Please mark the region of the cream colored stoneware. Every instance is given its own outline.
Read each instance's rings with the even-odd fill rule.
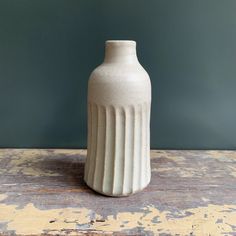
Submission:
[[[136,51],[136,42],[125,40],[106,40],[105,58],[104,62],[93,71],[89,79],[88,92],[88,153],[86,161],[84,179],[88,186],[100,193],[111,196],[125,196],[141,190],[147,186],[150,181],[151,174],[150,165],[150,116],[151,94],[151,84],[148,74],[140,64],[137,58]]]

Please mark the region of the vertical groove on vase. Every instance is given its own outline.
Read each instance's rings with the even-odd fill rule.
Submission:
[[[133,146],[132,150],[133,148],[132,163],[132,175],[133,173],[132,180],[132,192],[134,191],[135,185],[135,180],[136,176],[135,169],[136,165],[135,164],[135,160],[136,150],[135,152],[136,144],[136,134],[137,120],[135,119],[136,113],[136,107],[134,106],[133,122],[134,123],[133,134]]]
[[[103,140],[104,138],[104,144],[103,149],[104,147],[103,160],[102,172],[101,181],[101,185],[100,189],[103,190],[104,179],[105,167],[105,159],[107,155],[106,152],[107,154],[107,145],[106,147],[107,143],[107,110],[105,105],[104,108],[104,122],[105,120],[104,127],[104,135]]]
[[[101,189],[103,192],[106,191],[106,175],[105,177],[106,172],[107,164],[109,156],[108,157],[109,151],[108,153],[109,149],[109,127],[109,105],[107,108],[105,105],[104,109],[105,117],[105,129],[104,146],[104,161],[103,165],[102,180],[102,184]]]
[[[96,166],[98,161],[97,158],[98,160],[98,154],[99,148],[98,144],[99,140],[98,138],[99,134],[98,130],[99,124],[99,114],[98,110],[99,106],[97,104],[95,105],[96,109],[96,117],[97,117],[95,125],[96,133],[96,134],[95,151],[96,149],[95,153],[94,158],[94,164],[92,173],[93,173],[92,183],[93,187],[94,188],[96,176],[95,175]]]
[[[124,167],[125,161],[124,163],[125,155],[124,157],[125,151],[125,133],[126,135],[125,128],[125,111],[123,107],[122,106],[120,113],[121,111],[120,116],[121,120],[120,121],[121,130],[120,139],[120,151],[121,149],[120,156],[120,171],[121,179],[119,189],[119,194],[123,194],[123,190],[124,176]]]
[[[89,136],[90,138],[89,143],[90,147],[90,151],[88,151],[88,156],[87,158],[89,159],[89,163],[86,162],[87,166],[88,166],[87,169],[87,176],[86,180],[89,185],[91,177],[91,176],[90,172],[91,174],[91,165],[93,165],[93,163],[92,156],[94,147],[93,146],[93,137],[94,129],[92,119],[93,121],[93,104],[91,103],[89,103],[90,113],[90,117],[91,121],[90,126],[90,131],[91,135]]]
[[[143,118],[143,126],[142,126],[144,134],[143,135],[143,150],[142,165],[144,169],[143,175],[143,179],[144,183],[142,184],[146,184],[148,180],[147,165],[148,160],[149,156],[147,154],[148,147],[147,149],[148,142],[147,139],[148,136],[147,131],[148,133],[147,126],[147,118],[148,104],[145,102],[143,105],[143,114],[142,112]]]
[[[95,164],[96,160],[97,144],[97,127],[98,117],[97,106],[96,104],[92,104],[92,114],[91,112],[92,118],[92,134],[91,151],[91,158],[90,156],[91,164],[89,169],[89,173],[88,180],[89,184],[93,186],[94,176]]]
[[[103,184],[103,192],[107,194],[112,194],[114,175],[114,160],[115,152],[114,154],[115,148],[115,110],[113,106],[110,106],[106,107],[106,138],[105,136],[106,142],[106,150],[104,164]]]
[[[116,126],[115,131],[116,129],[115,142],[116,142],[115,147],[115,152],[114,173],[114,177],[113,194],[122,194],[123,187],[124,169],[124,159],[123,155],[124,145],[124,112],[123,108],[118,108],[120,107],[116,108]]]
[[[143,179],[145,179],[145,169],[144,165],[145,157],[145,125],[146,125],[145,120],[145,103],[143,104],[141,104],[141,109],[140,120],[141,118],[140,127],[140,133],[141,131],[140,138],[141,136],[140,145],[141,149],[140,154],[140,166],[139,183],[140,184],[139,188],[142,188],[143,184]]]
[[[123,140],[123,150],[122,154],[123,164],[122,168],[123,173],[122,190],[122,194],[125,194],[125,182],[126,160],[127,159],[126,156],[126,152],[127,148],[126,144],[127,130],[126,123],[127,125],[127,118],[125,106],[123,109],[122,107],[123,115],[123,122],[122,126],[124,130],[123,137],[122,142]]]
[[[142,104],[140,104],[136,107],[138,108],[137,120],[138,118],[138,123],[137,130],[138,128],[137,137],[137,170],[137,178],[136,191],[141,188],[142,188],[141,183],[142,174],[141,169],[142,150],[143,147],[142,146]]]
[[[105,143],[105,148],[106,148],[104,156],[104,166],[102,182],[102,191],[105,192],[109,192],[109,189],[112,184],[111,180],[111,176],[108,172],[111,168],[111,133],[113,128],[112,123],[112,116],[111,109],[108,105],[107,107],[105,107],[106,122],[106,126]]]
[[[97,109],[98,114],[97,133],[97,149],[95,162],[94,175],[93,185],[95,189],[101,189],[102,187],[102,176],[104,169],[104,164],[105,144],[105,126],[106,120],[104,108],[103,106],[98,106],[98,111]]]
[[[110,136],[113,136],[113,140],[114,138],[112,145],[113,143],[112,149],[111,147],[112,152],[112,156],[110,157],[114,157],[112,159],[112,169],[111,167],[112,175],[112,183],[111,194],[114,194],[115,182],[115,177],[116,171],[115,171],[116,155],[116,148],[117,150],[116,143],[116,135],[117,131],[116,127],[117,123],[117,119],[116,108],[113,108],[114,116],[114,120],[113,131],[114,133]]]
[[[136,151],[135,152],[136,147],[136,135],[137,119],[135,118],[136,114],[136,108],[134,105],[133,110],[133,132],[132,145],[133,143],[132,151],[133,149],[131,158],[132,160],[132,185],[131,190],[132,188],[132,193],[134,192],[135,184],[136,180],[135,182],[136,174],[135,168],[136,166],[135,161],[136,157],[135,159]]]
[[[133,167],[134,173],[133,178],[133,191],[135,191],[140,188],[139,187],[140,183],[139,184],[140,168],[140,155],[141,157],[140,148],[141,140],[140,133],[141,127],[140,120],[141,113],[140,109],[140,105],[137,105],[135,108],[135,116],[134,114],[135,120],[135,124],[134,131],[135,129],[134,141],[134,158],[133,162],[134,168]]]
[[[131,173],[132,177],[131,178],[131,187],[130,185],[131,192],[129,193],[133,193],[134,177],[134,166],[135,168],[134,162],[135,158],[134,157],[135,151],[134,153],[135,145],[135,106],[133,106],[135,105],[131,106],[131,129],[132,127],[130,140],[131,144],[131,155],[129,159],[130,159]]]
[[[91,117],[91,105],[92,104],[88,103],[88,130],[87,145],[88,143],[87,154],[85,168],[85,179],[87,182],[88,178],[88,171],[90,164],[91,160],[90,162],[91,157],[90,159],[91,153],[90,155],[91,151],[91,146],[92,134],[91,130],[92,126]]]
[[[147,143],[147,159],[146,157],[147,169],[146,167],[147,178],[146,182],[149,182],[151,177],[150,175],[151,175],[150,159],[150,111],[151,113],[150,107],[150,103],[147,103],[147,124],[146,122],[147,126],[146,128],[147,130],[147,139],[146,137]]]
[[[124,167],[124,184],[123,188],[124,194],[127,194],[132,193],[133,177],[133,165],[134,145],[134,107],[132,106],[128,106],[125,111],[125,134],[124,138],[125,144]]]
[[[146,138],[147,134],[146,136],[147,129],[146,131],[146,104],[145,101],[142,105],[142,110],[141,117],[142,115],[141,130],[142,133],[141,140],[142,138],[141,143],[142,147],[141,152],[141,163],[140,161],[142,177],[141,178],[141,186],[143,186],[146,182],[146,157],[147,159],[146,152],[146,144],[147,146]]]

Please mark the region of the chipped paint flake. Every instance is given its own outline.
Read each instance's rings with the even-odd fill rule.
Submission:
[[[188,235],[192,233],[199,236],[211,234],[214,235],[220,235],[226,232],[231,234],[236,221],[236,205],[230,205],[223,206],[217,205],[209,205],[205,207],[194,208],[181,211],[173,216],[170,211],[161,211],[152,206],[143,207],[143,211],[135,212],[121,212],[116,215],[109,215],[104,221],[96,220],[102,218],[102,216],[95,213],[91,214],[91,210],[84,208],[69,208],[45,210],[40,210],[30,203],[22,209],[18,209],[16,205],[10,205],[0,204],[1,213],[0,216],[0,222],[7,222],[7,230],[13,230],[18,234],[40,234],[45,232],[56,233],[60,232],[62,230],[84,230],[88,229],[96,231],[111,232],[130,230],[134,229],[139,225],[145,231],[164,233],[168,234],[173,233],[183,235]],[[155,219],[159,219],[156,223]],[[93,220],[91,217],[93,214]]]
[[[210,199],[203,197],[201,198],[203,202],[209,202],[210,200]]]
[[[127,212],[119,213],[115,216],[108,216],[107,220],[103,224],[95,222],[94,228],[98,230],[107,231],[113,231],[128,230],[133,229],[137,227],[138,223],[140,227],[147,231],[171,234],[171,233],[183,235],[190,235],[193,231],[195,235],[220,235],[224,232],[233,232],[233,228],[229,225],[234,225],[236,221],[236,206],[234,205],[223,206],[213,205],[208,205],[208,207],[202,207],[190,209],[177,213],[182,217],[174,216],[176,217],[171,216],[171,212],[167,211],[160,211],[154,207],[150,206],[146,207],[147,213],[146,215],[143,210],[143,212]],[[215,222],[218,221],[218,227],[215,226]],[[224,216],[224,222],[217,219],[222,219]],[[158,217],[158,223],[154,222]],[[227,210],[231,210],[227,213],[225,211]],[[208,217],[206,219],[205,217],[207,213]]]
[[[90,222],[90,210],[83,208],[67,208],[61,209],[43,210],[36,208],[32,203],[28,203],[23,209],[18,209],[16,205],[12,205],[0,204],[0,208],[1,212],[0,217],[0,222],[7,222],[7,230],[12,230],[16,232],[16,234],[28,235],[29,234],[40,234],[49,231],[55,231],[65,229],[76,229],[78,223],[83,224]]]
[[[236,167],[234,166],[229,166],[229,171],[230,169],[229,173],[231,176],[236,177]]]
[[[2,201],[8,197],[8,195],[4,194],[0,194],[0,201]]]

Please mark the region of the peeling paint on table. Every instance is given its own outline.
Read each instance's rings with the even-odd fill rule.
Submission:
[[[83,180],[84,163],[86,156],[86,150],[30,149],[0,149],[0,235],[102,235],[200,235],[236,235],[236,152],[232,151],[173,151],[155,150],[151,151],[152,169],[152,179],[150,184],[144,191],[128,197],[120,198],[105,197],[96,193],[87,187]]]

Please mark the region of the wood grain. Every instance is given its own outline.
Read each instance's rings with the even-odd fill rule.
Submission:
[[[105,197],[96,193],[87,187],[83,181],[84,163],[86,156],[86,150],[54,150],[32,149],[0,149],[0,234],[5,235],[108,235],[236,235],[236,152],[232,151],[174,151],[155,150],[151,151],[152,161],[152,179],[150,184],[144,191],[128,197],[120,198]]]

